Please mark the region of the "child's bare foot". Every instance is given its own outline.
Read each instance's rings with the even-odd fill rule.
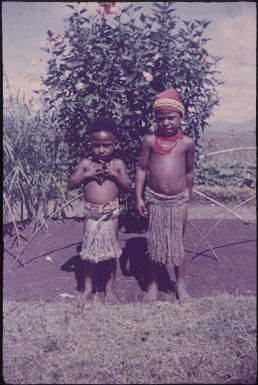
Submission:
[[[84,294],[85,293],[81,292],[77,294],[76,298],[76,302],[79,307],[83,307],[85,305],[86,301],[85,296],[84,298]]]
[[[88,288],[90,289],[85,289],[83,293],[82,294],[82,299],[86,301],[86,300],[90,299],[90,298],[92,294],[92,288]]]
[[[188,293],[187,291],[184,283],[177,283],[176,288],[176,296],[179,301],[179,303],[186,303],[191,301],[192,299],[192,298]]]
[[[98,292],[96,292],[94,296],[94,303],[99,304],[103,303],[102,302],[98,294]]]
[[[153,303],[157,301],[158,299],[158,288],[156,284],[151,284],[149,288],[147,293],[143,299],[143,302],[146,303]]]
[[[161,300],[166,301],[164,302],[176,303],[177,299],[176,301],[176,296],[174,291],[170,293],[161,293]]]
[[[119,302],[119,300],[115,293],[112,291],[106,293],[105,303],[108,304],[118,304]]]

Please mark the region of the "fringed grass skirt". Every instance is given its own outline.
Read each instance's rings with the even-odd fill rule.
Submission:
[[[168,196],[154,192],[148,186],[145,193],[145,199],[148,205],[149,221],[148,236],[147,240],[151,260],[161,264],[179,266],[182,262],[184,254],[183,239],[183,230],[182,226],[181,205],[189,201],[189,194],[187,189],[181,193],[172,196]]]
[[[97,263],[111,259],[119,258],[121,256],[122,250],[119,246],[113,224],[113,219],[119,217],[119,208],[118,203],[114,205],[115,200],[104,205],[92,205],[87,202],[85,206],[85,226],[82,246],[80,254],[81,258],[90,262]]]

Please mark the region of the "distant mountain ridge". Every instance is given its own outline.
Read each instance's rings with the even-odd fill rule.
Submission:
[[[218,121],[212,122],[207,130],[215,132],[230,131],[236,131],[240,132],[240,131],[244,132],[248,131],[255,132],[256,130],[256,122],[255,118],[250,120],[242,123],[235,123],[224,121]]]

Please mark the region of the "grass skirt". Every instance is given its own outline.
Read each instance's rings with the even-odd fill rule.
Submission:
[[[113,224],[113,219],[119,216],[119,207],[111,211],[102,213],[98,212],[94,212],[89,209],[89,204],[87,203],[85,215],[85,226],[82,247],[80,254],[81,258],[85,260],[89,261],[93,263],[97,263],[108,260],[118,258],[121,256],[122,251],[118,243]]]
[[[181,193],[172,196],[168,196],[154,192],[148,186],[145,193],[145,199],[148,205],[149,221],[148,236],[147,240],[151,260],[161,264],[179,266],[182,262],[184,254],[183,239],[181,208],[180,206],[189,201],[189,194],[187,189]]]

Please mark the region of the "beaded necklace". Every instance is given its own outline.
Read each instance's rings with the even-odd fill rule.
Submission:
[[[155,134],[155,150],[160,154],[165,155],[167,154],[176,146],[178,141],[184,137],[183,133],[179,130],[176,135],[167,137],[163,136],[159,136],[158,134]]]

